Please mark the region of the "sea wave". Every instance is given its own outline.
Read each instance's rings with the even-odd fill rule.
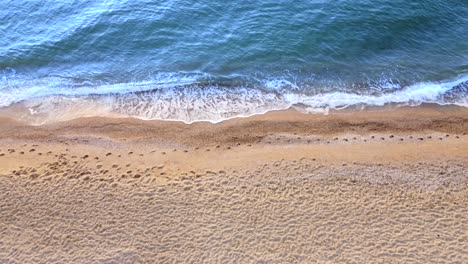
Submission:
[[[423,82],[405,86],[380,83],[381,87],[368,87],[375,84],[369,84],[361,91],[351,84],[352,89],[303,89],[296,81],[283,79],[269,79],[247,82],[245,77],[228,78],[224,81],[204,73],[189,73],[164,73],[148,81],[127,83],[103,84],[75,80],[64,82],[63,78],[49,78],[42,80],[20,81],[14,78],[3,78],[0,87],[0,114],[7,112],[9,116],[36,124],[93,116],[108,116],[133,117],[148,120],[175,120],[189,123],[201,121],[217,122],[236,117],[248,116],[293,107],[307,112],[326,113],[332,109],[341,109],[354,106],[382,106],[388,104],[409,105],[413,106],[425,103],[452,104],[468,107],[468,76],[437,82]],[[303,91],[320,91],[312,94]],[[13,107],[14,111],[7,111]]]

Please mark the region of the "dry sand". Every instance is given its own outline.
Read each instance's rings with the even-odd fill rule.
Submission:
[[[468,108],[422,106],[413,108],[381,109],[335,112],[328,115],[307,115],[292,111],[280,111],[252,117],[231,120],[217,124],[199,123],[189,125],[176,122],[107,118],[87,118],[39,126],[29,126],[6,118],[0,119],[0,263],[259,263],[468,263]]]

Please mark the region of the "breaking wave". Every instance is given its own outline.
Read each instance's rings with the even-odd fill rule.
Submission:
[[[334,109],[342,109],[354,106],[380,106],[391,104],[415,106],[424,103],[453,104],[468,107],[468,76],[439,82],[422,82],[405,86],[395,81],[353,84],[345,86],[310,83],[306,84],[284,79],[268,79],[248,78],[244,76],[234,76],[214,77],[204,73],[172,73],[160,74],[148,81],[128,83],[104,83],[66,79],[62,77],[30,80],[18,79],[4,76],[0,83],[0,114],[36,124],[74,119],[74,118],[96,116],[132,117],[148,120],[175,120],[190,123],[200,121],[219,122],[230,118],[248,116],[293,107],[304,112],[325,113]],[[318,86],[311,89],[311,85]]]

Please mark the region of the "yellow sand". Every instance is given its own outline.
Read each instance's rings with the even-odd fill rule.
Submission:
[[[468,117],[468,110],[464,108],[424,106],[415,108],[379,109],[362,112],[335,112],[327,116],[302,114],[292,111],[282,111],[215,124],[199,123],[188,125],[176,122],[144,121],[132,119],[88,118],[40,126],[30,126],[4,118],[0,120],[0,263],[207,263],[413,263],[468,263]]]

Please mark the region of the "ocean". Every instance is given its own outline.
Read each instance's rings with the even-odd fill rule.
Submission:
[[[0,5],[0,108],[24,109],[19,115],[37,123],[89,116],[109,115],[150,119],[179,120],[185,122],[208,121],[213,122],[293,107],[301,111],[325,114],[332,109],[389,105],[418,105],[422,103],[455,104],[468,107],[468,0],[429,0],[419,1],[387,0],[241,1],[187,1],[183,0],[163,1],[20,1],[1,0]]]

